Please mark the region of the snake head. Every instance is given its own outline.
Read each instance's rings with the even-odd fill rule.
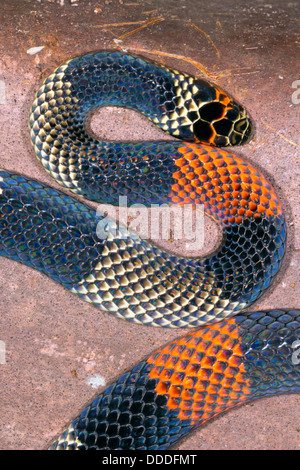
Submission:
[[[167,126],[165,125],[164,130],[168,127],[167,131],[175,137],[185,140],[200,143],[205,143],[216,146],[227,146],[240,145],[246,143],[251,135],[253,126],[249,115],[246,110],[225,92],[207,81],[190,77],[186,78],[181,82],[177,81],[176,95],[179,95],[175,99],[176,109],[169,113]],[[173,121],[176,120],[177,126]]]
[[[193,124],[193,131],[197,141],[202,142],[207,140],[211,145],[220,146],[227,146],[240,145],[245,143],[249,140],[253,126],[250,117],[245,109],[223,93],[218,96],[218,100],[203,104],[199,109],[200,119]]]

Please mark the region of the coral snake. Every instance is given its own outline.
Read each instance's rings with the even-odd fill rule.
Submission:
[[[247,401],[270,395],[300,392],[300,371],[294,348],[300,338],[300,312],[296,310],[243,313],[270,285],[280,267],[286,244],[286,227],[281,205],[271,185],[258,170],[238,156],[219,148],[246,143],[251,135],[252,123],[247,111],[220,88],[203,80],[124,52],[101,51],[72,59],[59,67],[44,81],[33,103],[30,116],[30,135],[35,152],[47,172],[65,188],[90,200],[117,205],[120,196],[127,196],[128,204],[139,203],[149,207],[153,204],[203,205],[205,212],[220,225],[224,240],[216,253],[201,259],[171,254],[110,221],[106,223],[106,238],[97,237],[97,227],[104,219],[83,202],[36,181],[4,170],[0,171],[0,255],[19,261],[44,273],[93,305],[132,322],[163,327],[198,327],[197,330],[159,350],[125,374],[95,398],[52,445],[51,449],[166,449],[197,426],[225,410]],[[120,106],[137,110],[177,140],[144,142],[99,141],[87,132],[86,116],[98,106]]]

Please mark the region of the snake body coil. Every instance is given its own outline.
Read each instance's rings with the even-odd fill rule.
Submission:
[[[126,195],[130,203],[203,204],[206,212],[219,223],[223,231],[224,242],[219,251],[208,258],[200,260],[173,256],[133,234],[127,236],[121,228],[115,235],[110,224],[107,240],[98,240],[96,233],[97,220],[93,211],[69,197],[25,178],[4,174],[0,180],[2,225],[1,254],[23,262],[44,272],[88,301],[119,316],[138,323],[176,327],[197,326],[237,313],[257,299],[272,281],[279,268],[284,253],[286,234],[282,209],[273,189],[260,172],[237,156],[210,146],[184,142],[158,142],[138,143],[98,142],[87,134],[84,127],[86,113],[99,105],[116,104],[137,108],[164,129],[176,136],[218,144],[235,144],[246,140],[252,126],[245,110],[219,89],[203,81],[122,53],[97,53],[74,59],[60,67],[46,79],[33,104],[30,122],[32,143],[44,166],[56,180],[73,191],[94,200],[117,204],[119,195]],[[18,225],[17,215],[27,221]],[[17,222],[12,227],[11,218]]]
[[[224,243],[219,252],[204,260],[177,257],[122,229],[116,231],[113,222],[107,228],[109,235],[105,240],[98,239],[96,232],[100,219],[91,208],[60,192],[24,177],[0,171],[0,227],[1,233],[0,254],[28,265],[46,274],[86,300],[118,316],[134,322],[173,327],[196,326],[222,318],[240,310],[254,301],[268,286],[279,268],[284,251],[285,241],[285,224],[279,203],[271,188],[261,175],[239,159],[217,151],[217,161],[221,161],[221,168],[227,172],[228,161],[232,168],[240,168],[249,179],[247,185],[256,187],[255,202],[249,202],[259,208],[260,191],[267,195],[261,215],[258,208],[251,217],[232,216],[233,222],[228,221],[226,204],[231,205],[235,192],[232,187],[221,206],[219,219],[223,218]],[[213,210],[218,207],[207,202],[206,207]],[[267,216],[270,203],[274,212]],[[250,178],[255,178],[256,183],[250,183]],[[238,177],[243,174],[239,170]]]
[[[293,346],[300,335],[300,311],[277,311],[242,314],[231,319],[225,318],[246,308],[268,288],[279,268],[285,251],[286,229],[281,205],[272,188],[261,173],[239,157],[215,147],[242,144],[250,137],[252,125],[247,112],[221,89],[204,81],[131,55],[118,52],[99,52],[70,60],[50,75],[39,90],[31,110],[30,123],[31,139],[36,153],[45,168],[55,180],[77,194],[95,201],[117,204],[120,195],[127,196],[129,203],[142,203],[148,206],[155,203],[204,205],[206,213],[219,223],[223,232],[223,244],[217,252],[204,259],[184,258],[170,254],[109,221],[105,240],[97,238],[97,225],[104,219],[83,203],[54,189],[25,177],[0,170],[0,255],[19,261],[42,272],[94,305],[130,321],[157,326],[188,327],[201,326],[200,330],[174,342],[138,365],[99,395],[53,444],[52,449],[165,449],[194,428],[219,413],[240,403],[264,396],[300,391],[299,369],[293,363]],[[185,142],[100,142],[87,134],[85,124],[88,113],[97,107],[109,105],[128,107],[140,111],[163,130]],[[202,326],[216,321],[212,326]]]

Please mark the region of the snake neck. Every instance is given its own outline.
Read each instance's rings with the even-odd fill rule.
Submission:
[[[74,59],[56,70],[55,74],[67,86],[71,84],[72,95],[76,100],[76,109],[80,109],[80,113],[75,116],[80,119],[91,109],[101,106],[120,106],[137,110],[146,116],[165,132],[183,140],[204,142],[219,146],[234,145],[242,143],[247,140],[251,132],[251,123],[248,115],[244,108],[237,103],[225,92],[214,85],[208,82],[137,56],[121,52],[101,52],[89,54]],[[51,76],[50,80],[55,80],[55,76]]]

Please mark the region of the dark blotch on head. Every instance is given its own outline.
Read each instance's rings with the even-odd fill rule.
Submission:
[[[226,113],[226,117],[231,120],[234,121],[238,118],[239,114],[238,110],[232,109],[228,109]]]
[[[207,104],[200,108],[200,112],[201,118],[209,122],[211,122],[214,120],[220,119],[223,116],[224,112],[224,105],[219,102],[213,102]]]
[[[198,141],[208,142],[210,142],[209,141],[213,134],[213,130],[211,126],[211,125],[206,122],[199,120],[194,124],[194,131],[196,138],[200,140]]]
[[[222,119],[222,120],[215,122],[213,125],[217,134],[222,135],[228,136],[230,132],[232,129],[232,122],[227,119]]]

